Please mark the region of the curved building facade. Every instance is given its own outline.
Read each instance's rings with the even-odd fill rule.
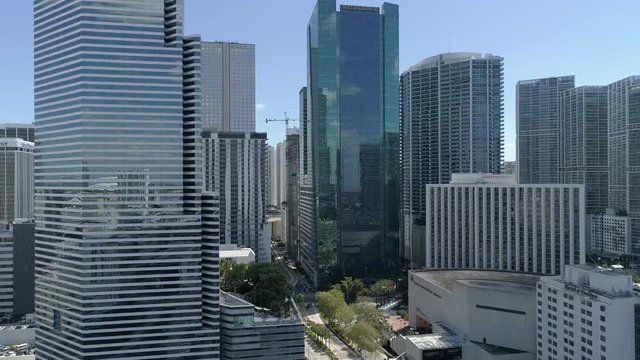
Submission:
[[[410,68],[402,74],[400,82],[400,121],[401,186],[402,236],[404,257],[418,267],[425,266],[424,258],[419,255],[424,252],[425,198],[425,184],[445,184],[449,182],[452,173],[500,173],[503,156],[503,58],[495,55],[475,53],[446,53],[427,58]]]

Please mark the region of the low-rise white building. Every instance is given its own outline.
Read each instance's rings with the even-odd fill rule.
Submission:
[[[637,359],[636,343],[640,335],[637,321],[640,317],[640,297],[633,289],[632,276],[623,271],[579,265],[566,267],[564,276],[542,277],[537,285],[537,360],[584,359],[610,360],[627,359]]]
[[[426,185],[426,268],[466,269],[491,269],[548,274],[561,274],[565,264],[584,264],[586,248],[586,221],[584,184],[518,184],[512,175],[470,174],[453,174],[450,184]]]
[[[409,272],[409,322],[411,327],[422,333],[458,335],[464,342],[462,349],[462,359],[482,359],[535,360],[536,342],[536,315],[535,287],[540,275],[501,271],[455,270],[428,270]],[[419,343],[430,344],[432,339],[425,339]],[[407,353],[411,347],[406,345]]]
[[[226,244],[220,245],[219,252],[220,260],[229,259],[238,264],[247,264],[255,261],[255,252],[250,248],[241,248],[234,244]]]

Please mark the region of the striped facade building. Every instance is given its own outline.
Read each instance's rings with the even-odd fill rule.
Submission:
[[[585,252],[585,203],[584,184],[538,184],[534,185],[516,184],[512,176],[477,174],[454,174],[450,184],[426,186],[426,268],[454,268],[503,270],[549,274],[562,274],[565,264],[580,264],[584,262]]]
[[[34,5],[35,125],[38,150],[35,161],[36,252],[35,256],[37,345],[36,353],[39,360],[60,359],[217,359],[220,353],[216,322],[206,310],[209,300],[202,293],[215,282],[215,265],[203,260],[203,243],[200,196],[202,186],[201,159],[201,119],[200,38],[183,36],[183,0],[128,0],[108,1],[86,0],[35,0]]]
[[[0,222],[8,224],[12,223],[16,219],[34,217],[34,144],[19,138],[0,138]]]
[[[294,307],[292,314],[280,317],[274,316],[257,307],[245,300],[225,292],[220,292],[221,348],[221,360],[232,360],[236,359],[249,360],[275,359],[282,360],[305,360],[304,324],[300,315]]]
[[[220,204],[220,233],[221,241],[225,244],[235,244],[239,246],[253,249],[259,262],[270,262],[270,235],[268,242],[264,242],[264,237],[266,222],[267,150],[266,143],[266,133],[234,132],[215,132],[203,131],[204,190],[208,191],[218,191]]]

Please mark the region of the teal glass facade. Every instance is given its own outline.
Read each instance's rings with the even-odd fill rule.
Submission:
[[[337,12],[335,0],[319,0],[310,19],[308,30],[308,117],[301,134],[312,139],[303,139],[302,159],[311,159],[310,164],[300,173],[301,188],[309,184],[312,191],[301,191],[301,202],[312,206],[301,206],[301,259],[303,266],[315,281],[321,283],[339,275],[377,276],[397,260],[398,238],[398,128],[398,5],[385,3],[382,8],[344,5]],[[308,229],[302,229],[306,219],[309,223]]]

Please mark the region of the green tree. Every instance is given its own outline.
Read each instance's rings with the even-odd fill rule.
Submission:
[[[337,289],[332,289],[325,292],[320,292],[316,293],[316,298],[318,305],[318,309],[322,317],[331,325],[337,325],[337,320],[338,312],[341,307],[346,307],[344,297],[341,291]]]
[[[381,329],[384,316],[383,312],[376,308],[374,304],[362,302],[358,302],[360,303],[355,303],[350,306],[358,321],[365,321],[377,330],[379,331]]]
[[[275,315],[288,315],[290,308],[289,298],[291,297],[292,290],[288,283],[288,276],[286,271],[279,263],[250,263],[246,271],[246,279],[251,289],[245,295],[248,300],[257,306],[267,308]]]
[[[222,290],[235,293],[245,293],[248,289],[246,275],[247,269],[247,265],[243,264],[238,264],[228,259],[221,260],[220,268],[221,278],[220,285]]]
[[[295,301],[298,305],[302,305],[305,301],[305,295],[302,293],[297,293],[295,297]]]
[[[395,288],[395,284],[393,280],[387,279],[380,279],[373,284],[370,289],[370,294],[375,297],[377,303],[381,303],[388,300],[389,295],[393,292]]]
[[[364,320],[359,320],[349,328],[345,334],[348,339],[358,351],[362,351],[373,352],[377,350],[378,346],[379,336],[378,331],[374,327]]]
[[[402,318],[406,320],[408,320],[408,311],[405,309],[401,309],[397,311],[397,315]]]
[[[344,295],[346,303],[350,304],[356,301],[357,297],[360,295],[367,295],[362,291],[366,291],[366,287],[362,280],[356,278],[350,277],[346,277],[337,285]]]
[[[338,308],[336,314],[336,326],[337,324],[336,330],[341,333],[347,328],[353,324],[357,319],[356,315],[351,307],[346,304],[347,303],[342,303]]]

